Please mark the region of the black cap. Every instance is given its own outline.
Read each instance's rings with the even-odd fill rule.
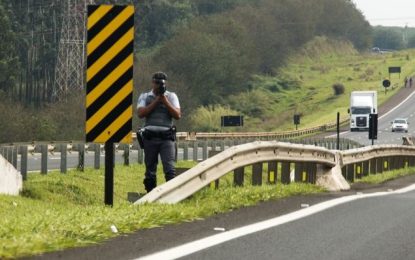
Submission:
[[[167,75],[163,72],[157,72],[153,74],[152,79],[153,80],[167,80]]]

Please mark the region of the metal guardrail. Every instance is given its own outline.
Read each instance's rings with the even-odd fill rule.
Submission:
[[[35,156],[40,154],[40,172],[45,175],[50,169],[48,163],[50,156],[54,156],[54,160],[60,159],[59,169],[62,173],[66,173],[68,168],[68,154],[77,154],[77,163],[75,167],[80,170],[84,169],[86,162],[85,156],[88,154],[93,154],[93,165],[88,165],[98,170],[101,166],[101,156],[104,152],[103,145],[98,144],[72,143],[67,143],[61,142],[55,143],[38,142],[34,143],[24,143],[9,145],[0,145],[0,154],[18,169],[18,161],[20,161],[20,171],[26,180],[28,169],[28,161],[31,156]],[[178,148],[180,152],[179,160],[190,160],[195,161],[206,160],[209,156],[209,152],[214,151],[223,151],[230,147],[256,141],[263,138],[248,138],[230,139],[181,141],[178,142]],[[137,142],[132,145],[117,144],[115,147],[116,152],[123,152],[124,165],[128,165],[132,160],[142,164],[144,160],[144,152],[139,148]],[[336,139],[328,139],[322,138],[320,139],[288,140],[281,140],[284,142],[291,142],[307,144],[323,147],[330,149],[336,149]],[[351,149],[361,146],[351,140],[340,138],[340,150]]]
[[[214,181],[218,184],[218,180],[234,170],[234,185],[243,185],[244,168],[252,164],[252,185],[262,185],[263,163],[268,163],[268,175],[273,172],[275,181],[278,168],[281,173],[281,183],[286,184],[290,183],[290,170],[294,165],[294,181],[301,182],[317,183],[331,190],[349,189],[346,179],[352,182],[356,179],[371,174],[381,173],[384,171],[415,166],[415,147],[392,145],[366,147],[343,151],[331,151],[327,149],[308,145],[289,144],[277,142],[257,142],[233,147],[201,163],[172,180],[158,187],[135,203],[137,204],[149,202],[176,203],[188,197]]]
[[[218,133],[210,132],[178,132],[176,137],[180,140],[188,140],[211,139],[227,139],[250,138],[264,138],[268,140],[277,139],[287,139],[299,137],[325,131],[333,128],[337,126],[337,123],[328,123],[321,125],[317,126],[298,130],[277,132],[228,132]],[[349,121],[349,117],[340,119],[341,125]],[[136,133],[133,133],[133,138],[136,139]]]
[[[370,146],[341,152],[342,176],[352,183],[356,178],[359,179],[370,174],[376,174],[391,170],[415,166],[415,146],[393,145],[378,145],[374,146]]]

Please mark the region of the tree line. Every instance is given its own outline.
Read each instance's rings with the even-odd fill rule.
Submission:
[[[361,13],[350,0],[151,0],[109,1],[97,0],[96,3],[134,4],[136,9],[136,50],[135,89],[139,91],[149,88],[149,77],[154,71],[163,70],[170,75],[170,87],[180,95],[185,117],[181,124],[182,128],[191,129],[190,113],[202,105],[210,105],[235,103],[235,98],[238,94],[252,91],[251,79],[253,75],[269,75],[278,76],[278,69],[285,64],[287,58],[307,42],[317,36],[325,36],[351,42],[359,50],[365,50],[372,46],[372,29]],[[24,113],[32,115],[35,121],[41,117],[40,111],[64,110],[66,115],[74,113],[73,120],[83,121],[85,116],[77,110],[54,103],[52,97],[56,59],[61,26],[63,1],[53,0],[0,0],[0,33],[2,37],[0,44],[0,102],[14,104],[18,103]],[[83,93],[70,93],[67,99],[74,99],[73,103],[82,106]],[[44,137],[51,139],[62,139],[68,135],[58,134],[66,129],[61,129]],[[83,129],[81,128],[74,134],[73,139],[82,139]],[[50,122],[58,130],[63,123]],[[22,135],[25,139],[39,139],[35,136]],[[65,120],[56,115],[53,120]]]

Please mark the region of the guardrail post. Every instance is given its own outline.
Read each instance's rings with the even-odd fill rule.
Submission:
[[[47,174],[48,153],[48,145],[46,144],[42,144],[41,147],[41,174]]]
[[[317,179],[317,164],[315,163],[308,163],[306,164],[307,174],[307,181],[312,184],[315,184]]]
[[[376,161],[376,172],[377,174],[382,173],[383,173],[384,167],[384,158],[377,158]]]
[[[82,144],[78,144],[78,163],[77,170],[82,172],[84,171],[85,157],[85,145],[81,143]]]
[[[354,182],[355,176],[355,164],[349,164],[351,165],[347,165],[347,174],[346,179],[350,181],[350,182]]]
[[[225,149],[225,142],[226,141],[222,140],[220,142],[220,147],[221,151],[224,151]]]
[[[410,167],[414,167],[415,165],[415,156],[410,156],[408,159],[408,166]]]
[[[362,164],[362,172],[363,176],[368,176],[369,174],[369,161],[364,161]]]
[[[294,168],[294,178],[295,182],[302,182],[306,181],[306,175],[304,173],[304,164],[301,162],[296,162]]]
[[[263,164],[261,163],[254,163],[252,167],[252,185],[257,186],[261,186],[262,184],[262,176]]]
[[[130,154],[130,148],[128,144],[124,144],[124,149],[122,150],[124,150],[123,154],[124,160],[124,166],[128,166],[130,165],[129,161],[131,160],[129,160]]]
[[[341,169],[342,175],[346,180],[347,178],[347,166],[343,166]]]
[[[355,174],[356,172],[355,176],[357,179],[361,179],[363,176],[362,177],[363,173],[363,163],[361,162],[357,163],[355,165]]]
[[[194,141],[193,146],[193,161],[197,162],[198,160],[198,142],[196,141]]]
[[[383,158],[383,169],[384,171],[388,171],[390,168],[390,159],[389,157],[387,158]]]
[[[23,180],[27,180],[27,175],[28,167],[27,169],[28,163],[28,146],[22,146],[20,147],[21,157],[21,168],[20,168],[23,179]]]
[[[144,162],[144,149],[141,149],[139,146],[138,148],[138,162],[139,164],[143,164]]]
[[[403,157],[403,166],[404,168],[408,168],[409,166],[409,158],[410,157],[407,156]]]
[[[186,140],[183,144],[183,159],[184,161],[188,161],[188,143]]]
[[[290,162],[282,162],[281,165],[281,180],[282,184],[289,184],[291,180],[290,179]]]
[[[278,169],[278,163],[275,161],[270,161],[272,162],[268,162],[268,183],[271,184],[275,184],[277,183]]]
[[[100,144],[94,144],[94,169],[100,169],[100,163],[101,149]]]
[[[394,156],[389,157],[387,159],[389,168],[388,166],[388,170],[394,170],[396,165],[396,159],[395,161],[396,157]]]
[[[60,164],[60,172],[62,173],[66,173],[67,171],[67,144],[60,144],[60,151],[61,155]]]
[[[369,174],[376,174],[377,172],[376,167],[377,169],[376,164],[376,159],[374,158],[375,159],[370,159],[369,162],[369,166],[370,164]]]
[[[405,168],[405,158],[402,156],[398,156],[397,159],[397,167],[400,169]]]
[[[12,164],[17,170],[17,164],[18,152],[18,148],[17,146],[13,146],[12,151]]]
[[[234,185],[237,186],[243,186],[244,180],[244,167],[241,167],[234,170]]]

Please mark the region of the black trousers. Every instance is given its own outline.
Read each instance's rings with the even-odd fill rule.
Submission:
[[[172,180],[175,176],[175,142],[170,140],[154,139],[149,140],[145,139],[144,140],[145,165],[146,167],[144,183],[146,191],[149,192],[157,186],[157,172],[158,158],[160,154],[160,156],[166,181]]]

